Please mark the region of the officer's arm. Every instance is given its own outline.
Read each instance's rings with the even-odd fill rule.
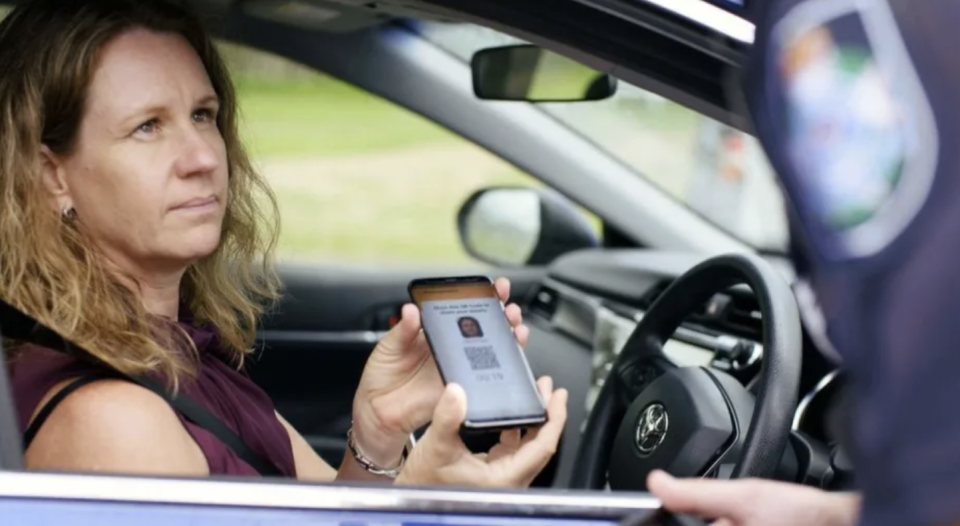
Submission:
[[[849,420],[850,451],[864,498],[862,525],[943,526],[960,523],[960,146],[960,68],[956,57],[960,46],[960,2],[901,0],[766,0],[755,4],[763,10],[757,21],[755,47],[745,73],[747,98],[757,133],[781,179],[797,235],[796,243],[828,324],[830,339],[844,358],[854,402]]]

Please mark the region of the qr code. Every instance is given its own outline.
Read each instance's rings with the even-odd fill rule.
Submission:
[[[465,351],[470,364],[471,369],[475,371],[495,369],[500,369],[501,367],[493,350],[493,345],[486,345],[484,346],[466,346]]]

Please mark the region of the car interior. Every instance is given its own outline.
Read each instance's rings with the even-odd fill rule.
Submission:
[[[727,233],[703,227],[697,235],[652,230],[650,215],[683,208],[651,189],[647,208],[603,188],[593,192],[578,182],[577,171],[597,170],[589,152],[568,151],[562,159],[544,147],[549,135],[535,136],[509,123],[504,109],[489,110],[491,101],[532,100],[529,93],[511,93],[503,72],[523,61],[507,60],[506,54],[553,52],[593,71],[588,91],[570,94],[570,102],[606,97],[624,83],[640,86],[741,131],[751,128],[732,85],[751,40],[749,12],[717,3],[607,0],[538,2],[510,0],[194,0],[197,10],[210,16],[219,37],[281,55],[378,94],[461,135],[509,161],[524,162],[530,174],[558,177],[537,193],[541,229],[520,248],[483,242],[472,216],[496,208],[497,188],[464,201],[457,225],[466,250],[485,264],[484,274],[509,277],[531,333],[525,352],[535,376],[548,375],[570,392],[569,420],[556,458],[534,483],[534,488],[643,491],[646,474],[656,467],[680,476],[776,478],[834,490],[851,488],[853,474],[833,428],[843,396],[843,376],[813,335],[798,305],[793,272],[783,253],[754,253]],[[351,401],[367,356],[409,298],[406,285],[414,278],[475,273],[475,269],[425,268],[374,270],[331,265],[282,264],[285,295],[280,306],[263,321],[258,336],[262,347],[248,364],[251,376],[270,394],[280,412],[331,465],[340,465],[351,417]],[[486,50],[474,56],[469,91],[444,91],[418,83],[431,76],[395,42],[416,37],[417,21],[475,23],[513,35],[529,44]],[[592,237],[574,215],[573,201],[602,219],[602,237]],[[469,435],[466,443],[478,451],[491,447],[496,436]],[[10,443],[11,418],[0,407],[0,439]],[[647,433],[655,416],[670,422],[659,433]],[[368,53],[363,67],[352,66],[351,53]],[[397,79],[389,92],[377,75]],[[543,156],[520,157],[522,150],[543,151]],[[567,95],[552,93],[539,100],[562,100]],[[702,3],[701,12],[682,10]]]

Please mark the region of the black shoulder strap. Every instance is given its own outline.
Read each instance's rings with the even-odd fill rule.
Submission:
[[[166,401],[185,418],[211,433],[233,450],[236,455],[264,476],[282,476],[281,472],[274,464],[255,452],[234,432],[219,419],[193,400],[183,395],[172,396],[164,386],[149,378],[141,376],[131,376],[115,371],[107,373],[82,377],[62,390],[50,400],[28,429],[24,438],[27,446],[55,406],[73,391],[91,382],[109,377],[126,379],[154,392]],[[0,299],[0,335],[5,338],[34,344],[67,354],[76,355],[83,350],[30,316],[4,301]]]
[[[26,430],[23,437],[23,449],[27,450],[33,441],[42,426],[46,421],[57,406],[69,395],[78,389],[98,380],[110,378],[117,378],[116,374],[108,372],[90,374],[77,378],[59,391],[45,403],[43,407],[29,425]]]
[[[235,433],[222,421],[208,411],[202,406],[188,397],[181,395],[171,397],[165,388],[154,380],[144,377],[130,377],[133,381],[154,392],[166,400],[188,420],[208,431],[233,450],[236,455],[250,465],[263,476],[283,476],[277,466],[254,451]]]

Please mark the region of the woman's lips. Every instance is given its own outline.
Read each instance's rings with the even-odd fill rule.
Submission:
[[[174,210],[191,211],[204,211],[216,208],[217,202],[216,196],[207,196],[207,197],[191,199],[175,207]]]

